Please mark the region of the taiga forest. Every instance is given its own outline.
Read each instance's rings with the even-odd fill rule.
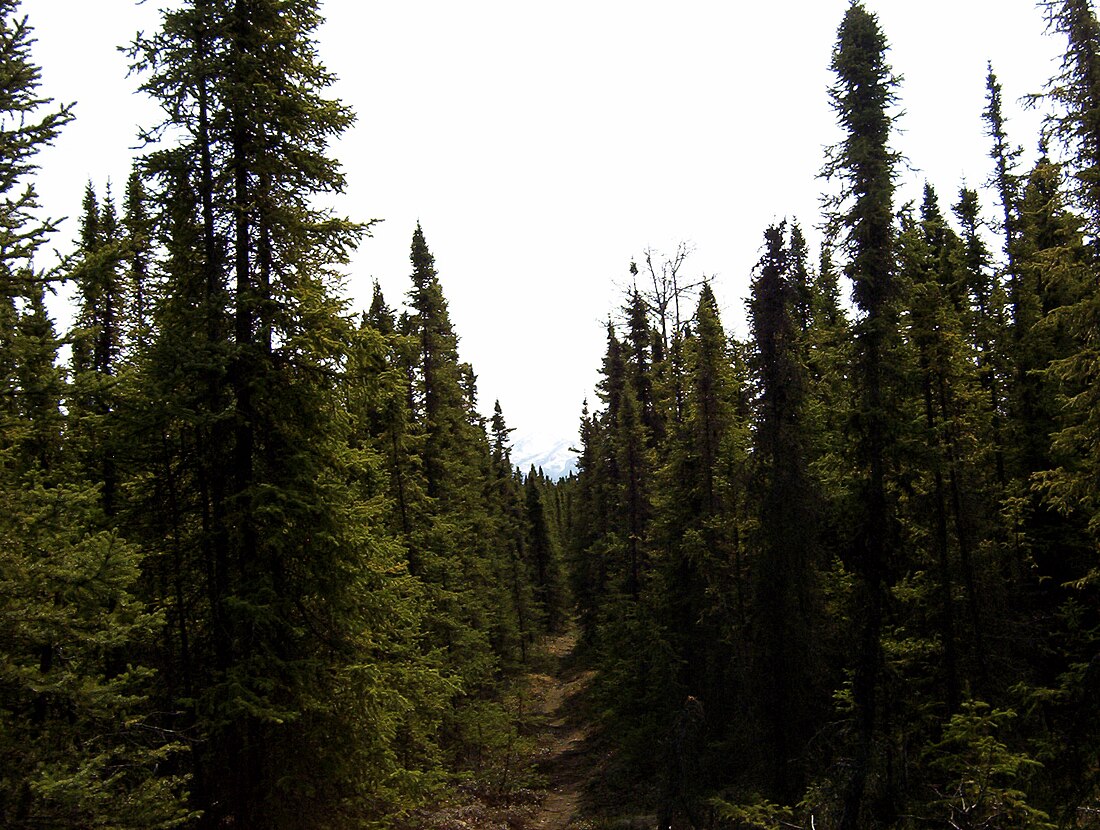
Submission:
[[[1039,0],[1064,57],[1037,98],[1051,110],[1040,135],[1014,135],[992,65],[979,141],[989,150],[983,186],[901,200],[895,117],[905,93],[871,0],[851,2],[834,30],[828,96],[842,137],[821,159],[821,242],[796,220],[761,221],[744,337],[730,336],[709,281],[688,278],[683,252],[629,262],[630,285],[609,313],[598,387],[577,416],[576,471],[561,479],[514,465],[507,412],[481,407],[474,368],[462,360],[427,227],[409,227],[408,293],[354,308],[343,290],[351,251],[369,243],[370,226],[323,207],[347,185],[330,147],[356,115],[327,92],[334,80],[318,51],[319,0],[181,0],[126,51],[141,94],[160,104],[161,122],[144,125],[132,174],[118,192],[91,186],[73,214],[77,248],[48,266],[58,223],[41,218],[36,155],[66,129],[75,111],[42,95],[32,25],[16,0],[0,0],[0,826],[13,830],[293,830],[310,828],[776,830],[1042,830],[1100,827],[1100,24],[1090,0]],[[55,294],[65,286],[73,303],[62,317]],[[1023,145],[1041,147],[1035,163],[1023,164]]]

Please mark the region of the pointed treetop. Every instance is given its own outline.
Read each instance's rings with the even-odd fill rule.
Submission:
[[[86,249],[90,249],[95,246],[99,238],[99,226],[100,210],[96,193],[92,183],[90,179],[86,186],[82,204],[82,214],[80,228],[80,243]]]
[[[700,291],[699,302],[699,308],[707,307],[717,311],[717,301],[712,289],[710,280],[708,279],[703,281]]]
[[[364,323],[369,325],[384,335],[393,334],[396,330],[396,324],[393,310],[387,305],[378,281],[374,279],[373,286],[372,300],[369,310],[364,316]]]
[[[437,278],[437,273],[435,267],[434,257],[428,248],[423,230],[419,222],[418,222],[414,231],[411,246],[410,259],[414,269],[412,277],[417,287],[422,287]]]
[[[508,435],[516,429],[507,427],[499,400],[495,400],[493,415],[490,421],[492,440],[493,454],[498,463],[502,463],[506,466],[510,466],[510,456],[511,448]]]
[[[846,270],[853,283],[853,298],[862,310],[877,317],[893,291],[892,273],[894,168],[899,156],[888,147],[894,118],[889,110],[895,102],[899,81],[886,61],[887,42],[876,17],[855,1],[847,11],[839,29],[830,67],[837,79],[829,91],[838,120],[846,135],[843,141],[829,150],[824,175],[841,179],[841,193],[831,201],[835,211],[830,218],[835,229],[844,233],[838,239],[852,254]]]

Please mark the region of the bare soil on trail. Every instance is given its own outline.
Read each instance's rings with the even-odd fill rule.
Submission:
[[[417,814],[414,826],[427,830],[591,830],[592,824],[581,817],[586,792],[598,777],[597,760],[600,756],[594,744],[592,727],[587,723],[581,702],[595,672],[575,667],[572,658],[577,634],[571,630],[541,641],[532,654],[531,668],[522,683],[516,700],[523,738],[523,748],[514,760],[517,768],[535,772],[537,782],[506,793],[488,791],[480,787],[466,788],[453,799]]]
[[[536,673],[529,675],[528,680],[534,715],[538,723],[536,764],[540,773],[548,783],[545,795],[527,826],[531,830],[563,830],[580,827],[582,800],[586,788],[593,776],[595,759],[589,745],[592,738],[591,729],[580,711],[580,699],[594,675],[592,671],[569,668],[569,658],[576,643],[576,633],[571,631],[547,640],[545,647],[556,668],[554,675]]]
[[[471,789],[459,798],[421,815],[420,830],[578,830],[648,828],[655,826],[655,816],[630,814],[638,793],[632,784],[627,790],[610,782],[619,778],[611,745],[591,723],[585,694],[595,674],[574,660],[577,635],[573,629],[541,641],[532,656],[531,667],[518,695],[524,747],[515,759],[516,769],[534,770],[538,780],[504,794]]]

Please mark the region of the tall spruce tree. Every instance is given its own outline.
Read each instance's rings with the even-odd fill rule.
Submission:
[[[1047,12],[1049,25],[1067,37],[1067,46],[1060,74],[1052,81],[1047,94],[1062,106],[1055,123],[1057,133],[1074,152],[1072,171],[1078,184],[1076,195],[1081,208],[1090,256],[1083,265],[1078,292],[1056,316],[1074,341],[1068,353],[1055,359],[1049,367],[1049,379],[1058,382],[1065,413],[1052,444],[1055,457],[1053,467],[1039,482],[1052,506],[1067,516],[1076,514],[1088,527],[1093,544],[1100,540],[1100,501],[1096,494],[1096,478],[1100,470],[1100,392],[1100,346],[1100,183],[1100,24],[1088,0],[1047,0],[1042,4]],[[1100,576],[1095,564],[1089,566],[1085,582],[1095,582]]]
[[[1083,668],[1095,659],[1096,595],[1100,582],[1095,553],[1100,542],[1100,498],[1096,497],[1100,465],[1100,255],[1100,26],[1092,4],[1084,0],[1043,1],[1050,28],[1066,36],[1066,48],[1060,71],[1046,91],[1058,106],[1054,116],[1054,132],[1071,152],[1066,165],[1076,185],[1070,190],[1079,212],[1085,246],[1075,257],[1072,249],[1059,251],[1041,277],[1049,295],[1063,300],[1031,329],[1031,342],[1048,346],[1050,361],[1042,370],[1039,401],[1053,402],[1054,426],[1046,468],[1035,473],[1031,482],[1043,500],[1032,513],[1032,538],[1041,544],[1040,572],[1053,578],[1037,592],[1066,662],[1047,664],[1040,676],[1067,691],[1069,700],[1079,697],[1082,703],[1060,713],[1066,728],[1077,731],[1096,720],[1095,706],[1086,703],[1093,683]],[[1096,778],[1088,774],[1098,743],[1090,737],[1070,743],[1067,753],[1052,761],[1057,767],[1059,819],[1066,822],[1097,793]],[[1084,615],[1074,615],[1070,609],[1088,608]],[[1065,667],[1063,673],[1054,677],[1052,669]]]
[[[813,733],[824,669],[819,663],[812,634],[818,627],[814,579],[817,551],[817,507],[807,470],[804,408],[807,389],[801,339],[807,322],[808,292],[803,241],[795,225],[788,245],[785,226],[784,222],[765,231],[765,253],[758,266],[749,304],[754,345],[757,404],[753,459],[758,518],[754,575],[754,697],[771,759],[768,783],[772,796],[790,805],[798,800],[805,787],[805,744]]]
[[[567,616],[567,600],[557,537],[552,530],[552,524],[547,514],[539,473],[533,465],[524,480],[524,498],[527,544],[533,571],[532,577],[535,598],[539,602],[547,631],[560,632],[564,627]]]
[[[535,587],[533,569],[538,567],[541,552],[533,549],[534,540],[528,534],[528,520],[524,510],[527,491],[521,489],[520,473],[512,465],[510,432],[514,429],[507,427],[499,401],[495,401],[491,422],[491,489],[490,508],[495,517],[500,547],[503,553],[504,577],[509,588],[512,614],[502,616],[497,636],[498,649],[514,653],[516,646],[508,640],[518,637],[519,656],[525,663],[529,645],[533,642],[542,622],[546,620],[547,609],[538,596],[540,591]]]
[[[1002,88],[990,63],[987,73],[987,106],[983,113],[987,126],[987,134],[991,139],[990,157],[995,165],[989,182],[996,190],[1001,206],[1001,229],[1004,239],[1003,247],[1006,259],[1006,273],[1010,286],[1017,277],[1017,253],[1016,246],[1019,229],[1018,217],[1021,181],[1015,167],[1022,149],[1010,146],[1006,129],[1006,120],[1003,113]]]
[[[1083,517],[1067,503],[1076,517],[1060,517],[1056,508],[1031,487],[1035,477],[1059,466],[1050,438],[1064,424],[1062,386],[1049,367],[1074,355],[1078,341],[1068,325],[1067,312],[1085,297],[1089,255],[1082,231],[1083,218],[1066,205],[1062,167],[1044,154],[1029,174],[1021,203],[1018,275],[1009,293],[1013,332],[1012,366],[1013,386],[1008,402],[1010,414],[1006,458],[1016,521],[1016,541],[1022,556],[1037,556],[1040,572],[1054,579],[1038,591],[1045,593],[1073,578],[1066,552],[1082,543],[1070,526]],[[1031,584],[1027,577],[1019,573],[1021,586]]]
[[[353,122],[348,108],[322,95],[333,79],[318,60],[313,36],[321,20],[314,0],[191,0],[164,14],[160,32],[138,38],[130,51],[145,91],[162,104],[165,120],[145,136],[151,141],[169,132],[173,141],[153,147],[143,160],[165,254],[163,291],[156,309],[156,336],[145,373],[146,396],[158,404],[146,433],[154,438],[139,498],[164,505],[144,531],[172,541],[163,566],[177,599],[161,598],[175,608],[176,653],[187,653],[185,665],[166,692],[183,729],[195,739],[193,797],[206,826],[290,827],[360,821],[378,816],[399,768],[393,723],[406,704],[385,671],[363,671],[368,655],[393,653],[403,623],[417,618],[404,604],[401,574],[379,523],[365,516],[348,481],[363,460],[349,453],[349,423],[338,402],[340,372],[353,332],[338,295],[339,271],[364,228],[317,207],[317,194],[342,192],[345,179],[326,147]]]
[[[878,764],[884,702],[882,698],[882,629],[885,618],[897,522],[888,478],[894,453],[895,404],[893,392],[898,334],[897,289],[895,283],[893,204],[895,155],[889,145],[897,83],[886,60],[887,43],[875,17],[856,1],[848,9],[839,28],[831,65],[837,81],[829,92],[845,137],[834,150],[824,172],[842,181],[835,218],[849,259],[844,269],[853,286],[853,298],[861,316],[855,322],[859,452],[859,508],[850,561],[856,580],[856,629],[852,687],[855,735],[851,774],[845,788],[841,828],[850,830],[871,820],[890,822],[896,814],[894,764]],[[876,780],[868,805],[867,784],[873,774]]]
[[[454,477],[466,469],[462,464],[451,465],[448,477],[448,461],[452,452],[463,440],[466,431],[461,372],[456,338],[434,264],[434,259],[426,243],[423,231],[418,223],[413,235],[411,254],[413,286],[409,296],[410,305],[415,314],[411,321],[414,328],[410,333],[416,338],[419,348],[418,362],[419,378],[413,390],[417,416],[423,424],[425,438],[423,461],[427,492],[430,498],[447,500],[456,497],[461,489]]]
[[[678,698],[668,702],[677,707],[685,694],[702,700],[718,723],[731,722],[744,705],[744,675],[748,660],[745,644],[749,602],[748,559],[743,533],[745,521],[745,458],[747,451],[744,418],[737,405],[742,390],[731,368],[732,355],[712,287],[705,283],[700,291],[691,337],[685,342],[684,413],[666,444],[665,461],[658,473],[659,496],[656,500],[655,535],[666,549],[661,561],[663,574],[659,604],[671,650],[679,667],[676,677]]]
[[[608,490],[602,462],[602,443],[605,439],[596,416],[590,413],[587,400],[583,404],[578,433],[579,441],[575,502],[569,537],[567,558],[571,591],[576,607],[580,632],[579,644],[582,650],[590,650],[596,645],[598,616],[603,592],[606,587],[606,563],[597,544],[606,527]]]
[[[154,280],[151,270],[151,253],[154,241],[152,225],[149,218],[145,185],[139,171],[133,170],[127,180],[124,201],[122,221],[126,246],[124,253],[125,277],[128,283],[126,293],[131,303],[124,316],[128,324],[124,337],[131,352],[144,356],[150,341],[152,314],[156,293]]]
[[[899,277],[906,282],[908,307],[908,341],[916,356],[915,376],[921,392],[924,431],[908,465],[926,473],[913,520],[914,558],[926,550],[928,570],[936,575],[938,644],[943,671],[941,681],[948,710],[957,711],[961,700],[958,640],[951,562],[950,503],[947,480],[955,481],[952,441],[960,333],[958,288],[955,284],[955,266],[959,245],[958,237],[946,223],[933,187],[926,184],[918,221],[906,215],[899,241]],[[921,522],[921,515],[931,518]]]
[[[117,376],[121,368],[129,298],[121,267],[124,248],[121,230],[109,189],[101,206],[90,183],[85,195],[77,262],[69,276],[77,288],[77,310],[72,342],[73,388],[68,398],[72,440],[77,444],[85,466],[101,485],[104,513],[112,517],[117,510],[119,475],[117,468],[118,430],[114,428],[118,404]]]
[[[512,672],[523,656],[526,639],[536,628],[529,616],[523,615],[525,632],[518,626],[530,589],[529,563],[517,558],[522,549],[513,534],[522,532],[522,503],[501,496],[493,482],[503,463],[495,465],[485,422],[476,409],[476,380],[472,368],[459,360],[458,343],[432,253],[418,223],[411,244],[412,285],[404,332],[415,348],[409,366],[409,401],[420,448],[426,521],[409,545],[419,558],[413,569],[423,582],[431,605],[425,620],[430,638],[443,650],[443,667],[455,690],[444,716],[441,740],[452,769],[473,771],[476,776],[492,775],[514,744],[514,725],[501,700]],[[501,454],[507,443],[501,434]]]
[[[1049,28],[1066,36],[1067,44],[1060,71],[1048,86],[1046,95],[1060,107],[1053,117],[1053,127],[1072,153],[1073,171],[1077,184],[1076,194],[1084,210],[1090,237],[1095,240],[1100,230],[1100,26],[1089,0],[1040,0]]]

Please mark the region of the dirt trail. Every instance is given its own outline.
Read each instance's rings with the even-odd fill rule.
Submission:
[[[537,767],[548,783],[548,791],[528,826],[533,830],[564,830],[575,825],[574,819],[578,820],[583,792],[592,775],[593,757],[584,749],[591,730],[578,713],[578,696],[586,689],[595,672],[568,668],[568,659],[576,643],[576,633],[571,631],[550,639],[545,646],[557,665],[554,674],[532,674],[529,679],[535,713],[543,723],[538,734]]]
[[[577,636],[573,629],[540,642],[531,665],[539,667],[526,674],[519,699],[521,703],[520,719],[525,725],[524,734],[528,741],[518,761],[523,768],[533,763],[545,788],[522,788],[504,796],[487,798],[473,790],[466,791],[466,795],[423,814],[420,826],[434,830],[591,830],[592,787],[602,781],[601,762],[609,756],[606,750],[600,750],[594,729],[586,720],[582,700],[596,672],[577,668],[572,658]]]

